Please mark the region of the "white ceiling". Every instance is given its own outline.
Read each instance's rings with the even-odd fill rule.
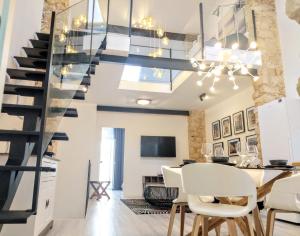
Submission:
[[[210,94],[209,91],[212,81],[207,78],[202,87],[197,87],[196,82],[199,77],[195,72],[181,85],[172,93],[158,93],[118,89],[122,75],[124,65],[109,63],[101,63],[96,70],[96,75],[92,77],[92,84],[87,94],[87,101],[101,105],[131,107],[142,107],[136,104],[136,100],[140,98],[152,99],[152,104],[142,108],[171,109],[184,110],[201,109],[205,109],[224,100],[225,99],[236,94],[252,85],[251,79],[246,77],[237,79],[240,90],[232,90],[233,84],[227,79],[223,79],[215,85],[216,90],[216,94]],[[156,24],[163,24],[162,27],[170,32],[198,34],[200,30],[199,21],[199,0],[134,0],[133,18],[133,22],[147,16],[152,16]],[[123,25],[128,27],[129,17],[129,0],[110,0],[110,24]],[[218,4],[231,3],[238,0],[202,0],[204,3],[204,16],[207,21],[214,21],[211,17],[211,13]],[[209,95],[209,99],[201,102],[198,96],[204,92]],[[215,29],[212,29],[211,35],[215,34]],[[100,2],[106,0],[99,0]]]
[[[193,73],[191,77],[187,79],[184,83],[171,94],[147,92],[128,90],[122,90],[118,89],[123,69],[123,65],[111,63],[101,63],[96,70],[96,75],[92,77],[92,83],[87,94],[87,101],[95,103],[99,105],[130,107],[142,107],[136,104],[136,99],[141,98],[145,98],[153,100],[152,104],[142,108],[171,109],[182,110],[201,109],[205,109],[218,103],[252,85],[251,78],[238,78],[237,82],[240,88],[239,90],[232,90],[232,83],[226,79],[222,79],[215,85],[216,89],[216,94],[210,94],[208,92],[211,85],[212,80],[206,80],[201,88],[197,86],[196,82],[199,77],[196,73]],[[201,103],[199,95],[205,92],[209,94],[209,98]]]

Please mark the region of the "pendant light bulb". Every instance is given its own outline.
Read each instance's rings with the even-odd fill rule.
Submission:
[[[164,34],[164,30],[160,27],[159,27],[156,32],[158,37],[161,38],[162,38]]]
[[[234,90],[238,90],[239,88],[239,87],[236,83],[233,88]]]
[[[199,76],[202,76],[203,72],[199,70],[197,73]]]
[[[199,87],[201,87],[203,84],[202,80],[199,80],[196,82]]]
[[[242,66],[241,69],[241,74],[244,75],[248,74],[249,72],[248,68],[244,66]]]
[[[220,49],[222,48],[222,43],[220,42],[216,42],[214,46],[215,48]]]
[[[200,71],[201,70],[205,70],[206,68],[206,64],[205,63],[201,63],[199,66]]]
[[[259,76],[254,76],[253,79],[254,83],[255,82],[259,80]]]
[[[169,44],[169,38],[166,36],[165,35],[162,39],[162,44],[166,46]]]
[[[233,43],[231,48],[234,50],[238,49],[239,48],[239,44],[236,42],[234,43]]]
[[[220,77],[215,77],[214,80],[214,82],[219,82],[220,81]]]
[[[257,47],[257,43],[254,41],[253,40],[250,44],[250,49],[256,49]]]

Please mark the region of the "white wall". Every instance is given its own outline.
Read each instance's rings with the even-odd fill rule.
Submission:
[[[254,102],[252,98],[253,92],[253,88],[252,86],[248,88],[216,105],[206,110],[205,109],[206,129],[206,138],[207,142],[218,143],[223,142],[225,154],[228,154],[228,146],[227,141],[236,138],[240,138],[242,143],[246,141],[246,136],[255,134],[255,131],[248,131],[246,121],[246,109],[250,107],[254,106]],[[246,132],[236,135],[234,135],[233,125],[232,127],[232,136],[213,141],[212,136],[212,122],[219,120],[228,116],[231,116],[231,120],[232,126],[233,124],[232,115],[237,112],[244,110],[245,122],[245,128]]]
[[[125,113],[103,112],[98,112],[98,120],[97,131],[101,137],[100,131],[102,127],[125,128],[125,142],[124,165],[124,180],[123,191],[124,197],[130,198],[137,197],[142,197],[142,176],[149,175],[156,175],[161,173],[161,165],[176,165],[181,163],[183,159],[188,159],[188,128],[187,117],[183,116],[158,115],[146,114]],[[177,157],[168,159],[164,158],[140,158],[140,139],[142,135],[165,136],[176,136],[176,145]]]
[[[77,107],[79,118],[64,118],[59,129],[60,132],[66,132],[69,137],[69,141],[63,142],[64,141],[59,142],[58,149],[56,157],[61,160],[59,164],[57,180],[56,193],[55,214],[54,212],[55,219],[60,218],[80,218],[84,217],[85,209],[85,204],[87,184],[88,166],[88,160],[92,161],[92,174],[91,178],[94,179],[98,174],[99,159],[96,132],[96,117],[97,113],[95,104],[81,103],[72,102],[74,103],[69,107]]]
[[[286,91],[286,96],[290,98],[295,98],[299,97],[296,90],[298,80],[300,77],[300,71],[299,67],[300,63],[300,46],[299,42],[300,38],[300,25],[286,16],[285,9],[285,0],[276,0],[277,13],[277,17],[279,32],[281,47],[282,57],[284,69],[284,75]]]
[[[9,50],[11,42],[12,37],[12,33],[14,21],[15,6],[16,0],[11,0],[10,3],[9,10],[5,32],[5,35],[3,35],[3,44],[2,55],[0,55],[1,60],[0,58],[1,63],[0,68],[0,108],[2,105],[3,93],[6,75],[6,70],[9,57],[10,53],[10,50]],[[1,1],[1,6],[3,3],[3,1]],[[1,44],[0,47],[2,46]]]
[[[15,14],[13,30],[12,35],[12,42],[10,47],[10,51],[9,55],[10,55],[9,66],[15,66],[12,58],[15,56],[20,56],[22,52],[21,48],[29,45],[29,39],[33,38],[35,33],[40,31],[41,27],[41,23],[43,10],[44,0],[34,0],[34,4],[32,0],[16,0]]]

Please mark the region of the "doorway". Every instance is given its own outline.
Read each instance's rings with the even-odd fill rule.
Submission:
[[[121,128],[114,128],[104,127],[101,131],[101,141],[100,164],[100,168],[99,174],[100,172],[99,181],[111,181],[110,190],[122,190],[123,185],[124,155],[125,131],[125,129]]]

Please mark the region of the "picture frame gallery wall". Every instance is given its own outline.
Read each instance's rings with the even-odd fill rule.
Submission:
[[[243,151],[246,147],[246,142],[250,145],[255,145],[257,138],[255,133],[256,121],[256,116],[255,114],[257,110],[254,106],[254,102],[252,99],[253,89],[252,87],[218,104],[213,107],[206,110],[206,142],[213,144],[213,150],[223,147],[224,151],[224,155],[234,157],[238,155],[238,150],[240,147]]]

